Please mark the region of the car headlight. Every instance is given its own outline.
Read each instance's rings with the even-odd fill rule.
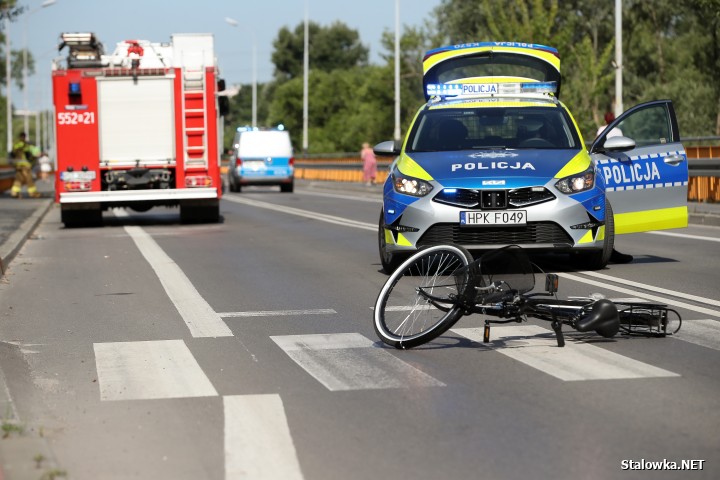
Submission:
[[[397,170],[395,170],[392,174],[393,185],[396,192],[417,197],[422,197],[427,195],[434,188],[429,182],[416,178],[404,175]]]
[[[572,194],[582,192],[591,189],[594,185],[595,173],[593,168],[582,173],[566,177],[556,182],[555,187],[561,192],[565,194]]]

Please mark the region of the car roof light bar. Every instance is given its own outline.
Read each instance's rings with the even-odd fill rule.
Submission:
[[[556,82],[515,82],[511,83],[458,83],[436,84],[428,84],[426,88],[426,92],[428,96],[445,98],[449,97],[458,98],[465,98],[488,97],[508,95],[519,95],[533,97],[539,95],[543,97],[554,94],[557,90]]]

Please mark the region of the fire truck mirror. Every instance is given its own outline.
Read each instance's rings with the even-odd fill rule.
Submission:
[[[223,79],[218,79],[217,84],[217,91],[219,92],[223,92],[226,88],[225,80]]]
[[[230,107],[229,105],[229,101],[228,97],[224,96],[220,96],[219,98],[218,96],[218,102],[219,114],[222,116],[226,116],[229,112]]]

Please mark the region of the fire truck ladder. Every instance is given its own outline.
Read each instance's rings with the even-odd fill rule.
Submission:
[[[183,75],[184,142],[185,156],[185,166],[207,168],[207,104],[205,84],[205,73],[203,68],[199,70],[184,70]]]

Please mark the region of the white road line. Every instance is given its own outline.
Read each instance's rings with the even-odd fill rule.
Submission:
[[[720,317],[720,311],[718,311],[681,302],[666,298],[648,294],[602,282],[584,278],[579,276],[565,273],[557,273],[560,277],[595,286],[616,291],[660,303],[674,306],[716,317]]]
[[[338,313],[333,309],[312,309],[310,310],[287,310],[265,311],[254,311],[232,312],[227,312],[217,313],[221,317],[228,318],[247,317],[270,316],[283,316],[306,315],[313,315],[334,314]]]
[[[270,337],[287,355],[330,391],[445,386],[445,384],[426,374],[396,357],[382,348],[375,347],[372,341],[357,333],[275,336]]]
[[[225,480],[241,479],[246,480],[302,480],[303,477],[286,417],[281,397],[276,394],[259,395],[223,396],[224,415]]]
[[[650,232],[645,232],[651,234],[658,235],[662,235],[669,236],[699,240],[716,242],[720,242],[720,238],[709,237],[705,236],[700,236],[687,234],[683,234],[671,232],[654,231]]]
[[[670,337],[671,338],[684,341],[705,347],[720,351],[720,322],[708,319],[683,321],[680,331],[676,334]]]
[[[101,400],[106,401],[218,396],[217,392],[182,339],[158,341],[95,343],[94,347]]]
[[[188,327],[193,337],[218,337],[233,336],[232,332],[222,319],[203,298],[181,269],[141,227],[133,226],[124,226],[125,230],[131,237],[142,254],[154,270],[167,294]],[[115,216],[128,216],[124,211],[116,211]]]
[[[550,330],[534,325],[522,325],[524,326],[495,327],[491,328],[491,344],[482,344],[483,328],[458,328],[451,331],[536,369],[564,381],[580,381],[661,377],[676,377],[678,374],[662,369],[566,336],[566,347],[558,348],[555,336]],[[540,334],[552,334],[539,337]]]
[[[222,198],[228,201],[271,210],[292,215],[308,218],[334,224],[377,232],[378,225],[368,223],[355,221],[348,218],[333,216],[311,211],[254,200],[246,198],[240,198],[228,195]]]
[[[583,271],[578,273],[602,279],[616,282],[631,286],[642,288],[658,293],[666,294],[699,302],[711,305],[720,306],[720,301],[667,289],[662,288],[644,283],[636,282],[591,271]]]

